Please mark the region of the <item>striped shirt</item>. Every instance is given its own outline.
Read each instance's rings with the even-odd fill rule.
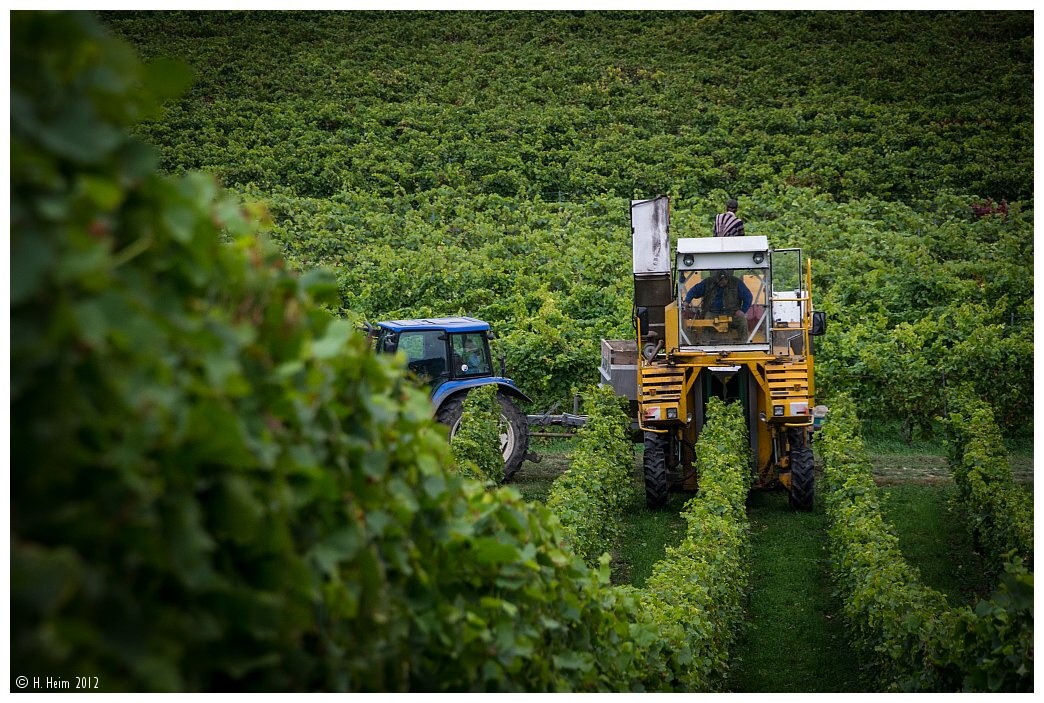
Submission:
[[[729,236],[744,236],[744,222],[732,212],[726,212],[716,216],[714,228],[714,236],[718,237]]]

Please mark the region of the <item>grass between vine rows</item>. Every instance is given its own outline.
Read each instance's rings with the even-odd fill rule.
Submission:
[[[747,609],[747,628],[734,652],[733,690],[741,692],[854,692],[872,690],[862,679],[857,660],[848,646],[839,601],[832,596],[826,536],[828,522],[826,514],[818,508],[808,514],[791,511],[785,490],[755,490],[748,497],[748,515],[752,531],[751,584]]]
[[[751,491],[747,507],[752,531],[751,589],[748,602],[747,625],[735,651],[731,689],[737,692],[853,692],[874,690],[845,641],[845,628],[831,584],[827,556],[827,518],[820,507],[805,515],[789,510],[785,491]],[[944,593],[952,604],[973,604],[985,591],[980,558],[973,550],[962,521],[952,504],[953,486],[945,472],[942,444],[927,443],[902,450],[883,442],[875,447],[882,453],[882,508],[885,518],[895,526],[905,558],[920,570],[923,583]],[[634,495],[620,526],[620,538],[612,557],[612,582],[642,587],[667,546],[679,543],[686,527],[679,513],[691,493],[671,493],[665,510],[647,511],[640,481],[641,449],[636,452]],[[544,501],[554,479],[569,466],[571,448],[567,440],[533,446],[543,461],[525,463],[513,483],[527,500]],[[906,480],[887,466],[891,456],[921,457],[912,463],[930,467],[927,477],[914,470]],[[1014,447],[1013,464],[1032,463],[1032,455]]]
[[[925,584],[945,594],[951,604],[974,604],[978,598],[988,594],[989,585],[984,576],[984,566],[978,554],[974,551],[970,537],[952,502],[956,490],[953,485],[931,485],[911,483],[882,486],[882,516],[895,527],[903,553],[909,563],[918,568]]]

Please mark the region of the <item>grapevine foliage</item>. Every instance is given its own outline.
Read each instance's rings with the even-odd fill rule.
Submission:
[[[500,406],[497,400],[497,385],[490,384],[470,390],[464,400],[462,412],[458,429],[452,438],[450,444],[459,468],[467,476],[489,482],[495,485],[502,482],[504,473],[504,461],[500,448],[500,436],[503,429]]]
[[[724,688],[728,680],[731,648],[743,630],[744,598],[749,583],[750,535],[745,505],[750,482],[746,423],[739,402],[728,405],[718,399],[708,401],[708,420],[696,445],[696,458],[701,486],[698,495],[688,502],[682,514],[687,524],[685,537],[677,547],[668,547],[664,560],[656,564],[642,594],[642,605],[668,643],[660,654],[674,670],[666,673],[678,677],[678,685],[686,689],[713,690]]]
[[[904,560],[895,531],[883,518],[852,401],[844,396],[835,398],[820,441],[824,459],[825,504],[830,520],[829,534],[833,576],[843,603],[843,611],[851,626],[850,640],[872,666],[881,684],[895,690],[948,691],[1033,691],[1033,576],[1019,557],[997,554],[987,556],[1005,561],[997,590],[971,608],[950,606],[943,595],[921,583],[918,571]],[[996,426],[990,422],[984,433],[996,435]]]
[[[400,599],[419,570],[410,564],[417,548],[402,527],[423,504],[441,504],[455,484],[440,473],[448,451],[431,423],[429,402],[368,349],[351,327],[320,309],[337,292],[327,277],[290,275],[272,247],[256,237],[256,214],[246,213],[207,176],[165,177],[155,174],[148,150],[121,129],[145,109],[145,100],[178,73],[139,65],[125,46],[108,40],[88,16],[17,13],[13,16],[12,266],[20,275],[12,290],[12,431],[20,438],[12,450],[12,663],[26,675],[92,670],[109,690],[376,688],[403,686],[398,660],[345,657],[347,644],[364,638],[378,651],[393,652],[404,635]]]
[[[211,171],[232,191],[269,204],[275,236],[297,268],[328,267],[337,276],[341,311],[374,319],[465,313],[491,321],[512,375],[541,410],[569,402],[571,386],[597,383],[599,339],[632,337],[629,198],[671,195],[672,236],[706,236],[726,197],[739,196],[748,234],[767,235],[773,247],[800,246],[814,259],[814,302],[832,321],[818,348],[817,387],[854,396],[871,421],[898,421],[906,438],[931,431],[944,406],[941,387],[967,381],[992,402],[1005,433],[1027,432],[1033,406],[1033,100],[1033,15],[1029,12],[643,12],[265,13],[104,13],[105,24],[149,56],[176,56],[193,65],[197,78],[190,91],[137,129],[159,152],[164,171]]]
[[[1001,438],[992,407],[977,398],[966,388],[959,388],[949,394],[949,413],[945,420],[949,436],[948,444],[949,462],[958,492],[958,501],[968,517],[968,528],[977,547],[985,555],[991,571],[998,575],[1006,564],[1016,559],[1033,568],[1033,497],[1016,484],[1013,478],[1006,448]]]
[[[727,406],[716,398],[709,403],[707,423],[695,447],[702,481],[699,494],[689,501],[682,512],[688,527],[680,545],[668,548],[643,590],[627,586],[613,588],[614,600],[628,604],[620,615],[619,627],[628,631],[628,640],[619,651],[599,646],[597,658],[609,657],[616,662],[606,680],[608,690],[711,691],[727,688],[731,648],[742,629],[744,595],[748,587],[749,531],[744,504],[748,488],[746,427],[739,404]],[[572,468],[555,482],[548,504],[554,506],[568,537],[591,560],[596,559],[605,568],[610,555],[600,551],[606,544],[604,535],[614,533],[617,512],[627,498],[626,479],[634,465],[629,450],[621,440],[624,426],[618,401],[603,389],[590,389],[586,398],[597,420],[578,445]]]
[[[631,495],[634,462],[633,447],[629,437],[629,420],[612,388],[591,387],[583,394],[587,423],[578,430],[570,468],[554,481],[546,503],[549,509],[558,516],[575,552],[583,556],[590,565],[596,564],[602,555],[611,551],[616,541],[620,514]]]

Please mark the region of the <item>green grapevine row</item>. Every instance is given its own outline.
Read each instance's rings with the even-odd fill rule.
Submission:
[[[1006,449],[1001,439],[992,408],[966,391],[959,390],[949,395],[949,412],[946,422],[949,433],[948,452],[951,471],[957,486],[960,505],[969,518],[968,527],[976,544],[980,549],[994,573],[1000,573],[1005,563],[1017,559],[1033,567],[1033,533],[1034,529],[1032,497],[1014,483]]]
[[[1032,690],[1032,574],[1018,563],[1006,568],[997,592],[974,607],[951,608],[943,595],[921,583],[918,571],[904,560],[895,531],[883,518],[866,451],[859,433],[859,422],[851,400],[842,396],[832,401],[830,417],[820,436],[824,462],[825,504],[830,519],[829,538],[834,577],[851,630],[852,643],[873,666],[883,688],[937,691],[1019,691]]]
[[[558,517],[575,553],[582,556],[589,565],[595,565],[603,553],[611,552],[618,536],[619,516],[632,492],[633,446],[629,438],[629,421],[611,388],[591,387],[584,393],[584,407],[588,417],[587,423],[577,431],[570,468],[554,481],[546,505]]]
[[[627,615],[633,639],[627,646],[638,665],[623,682],[629,689],[657,691],[705,691],[723,688],[728,680],[730,652],[742,628],[744,596],[748,585],[749,534],[744,503],[750,482],[745,468],[746,430],[740,407],[713,400],[708,409],[708,422],[695,448],[702,482],[699,494],[689,501],[682,513],[688,526],[681,544],[668,548],[665,557],[654,565],[653,573],[644,588],[618,587],[620,597],[634,599],[637,608]],[[589,558],[608,562],[607,550],[615,533],[615,513],[626,499],[632,458],[624,435],[625,422],[617,401],[607,389],[591,389],[585,406],[596,414],[595,426],[579,442],[571,470],[555,482],[548,504],[561,519],[571,542]],[[607,458],[616,468],[607,471]]]
[[[749,582],[750,537],[745,505],[749,485],[748,456],[745,421],[739,403],[727,405],[713,398],[708,405],[708,421],[695,447],[701,487],[697,496],[690,500],[682,514],[688,524],[685,537],[677,547],[669,547],[664,559],[656,564],[642,594],[642,607],[656,623],[656,629],[674,642],[663,653],[676,669],[685,673],[679,682],[687,690],[711,690],[724,686],[728,680],[730,653],[743,625],[743,601]]]

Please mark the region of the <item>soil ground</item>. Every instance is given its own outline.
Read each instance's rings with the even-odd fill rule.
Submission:
[[[909,483],[944,484],[953,482],[945,457],[932,455],[900,455],[879,454],[870,456],[875,477],[880,484],[895,483]],[[1013,476],[1018,483],[1033,483],[1033,461],[1031,457],[1012,455],[1010,459]]]
[[[945,485],[952,482],[945,456],[924,454],[880,454],[871,455],[874,476],[878,484],[917,483],[929,485]],[[544,500],[554,479],[568,468],[570,461],[570,443],[561,441],[549,446],[533,447],[542,458],[538,463],[526,461],[512,482],[527,500]],[[1033,457],[1013,454],[1009,457],[1014,480],[1033,490]]]

